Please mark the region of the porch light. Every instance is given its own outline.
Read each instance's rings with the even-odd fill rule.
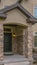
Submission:
[[[13,33],[13,37],[16,37],[16,35],[17,34]]]

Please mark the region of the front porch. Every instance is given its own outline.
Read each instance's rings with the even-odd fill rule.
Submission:
[[[29,60],[23,56],[21,55],[13,55],[9,56],[4,56],[4,60],[1,62],[0,60],[0,64],[9,65],[21,65],[19,64],[24,65],[30,65],[31,61],[32,60]]]
[[[12,24],[12,25],[11,24],[10,25],[9,24],[8,25],[7,24],[6,25],[5,24],[3,25],[2,23],[0,26],[2,27],[0,27],[0,31],[3,31],[0,33],[0,40],[1,40],[1,37],[2,37],[2,42],[0,41],[1,43],[0,44],[1,44],[0,50],[1,49],[1,54],[0,54],[0,64],[3,63],[5,64],[5,63],[14,62],[15,63],[17,61],[17,62],[21,62],[22,61],[22,62],[26,62],[27,61],[29,63],[29,62],[32,62],[32,28],[31,28],[31,25],[30,25],[28,27],[27,26],[15,25]],[[6,39],[4,38],[4,33],[8,33],[9,34],[9,33],[12,33],[12,45],[11,46],[12,46],[10,51],[8,47],[6,47],[6,45],[4,45],[5,43],[6,42],[7,45],[9,42],[7,42],[8,41],[7,38],[9,39],[9,41],[10,41],[9,37],[6,38]],[[5,42],[3,42],[3,38]],[[4,51],[4,49],[6,50]],[[10,47],[10,44],[9,47]],[[5,48],[4,47],[5,46]],[[10,30],[9,30],[10,29]],[[7,41],[6,41],[7,40]],[[10,42],[11,43],[11,42]],[[1,43],[2,43],[2,44]],[[8,49],[8,50],[7,49]],[[8,51],[9,50],[9,51]],[[5,52],[6,51],[6,52]]]
[[[27,46],[27,34],[28,36],[27,30],[27,26],[17,25],[13,24],[15,25],[11,24],[5,24],[4,26],[3,24],[4,34],[4,55],[18,55],[16,54],[21,55],[25,55],[23,56],[27,57],[27,52],[28,52],[27,48],[28,44]],[[27,51],[26,51],[26,50],[27,50]]]

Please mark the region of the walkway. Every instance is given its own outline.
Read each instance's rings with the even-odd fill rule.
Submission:
[[[15,55],[11,56],[5,56],[3,61],[0,61],[0,64],[9,65],[29,65],[29,63],[30,63],[28,59],[23,56],[19,55]]]

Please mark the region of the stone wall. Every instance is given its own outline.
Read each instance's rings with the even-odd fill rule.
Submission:
[[[23,56],[24,54],[27,59],[28,56],[28,40],[27,36],[28,38],[28,33],[27,28],[25,29],[23,29]]]
[[[16,31],[16,36],[12,38],[12,50],[13,54],[18,54],[22,55],[23,53],[23,32],[22,34],[23,31],[19,26]]]
[[[32,59],[32,55],[33,55],[32,51],[33,47],[33,35],[32,26],[31,23],[28,27],[28,58],[31,59]]]
[[[23,54],[23,35],[21,35],[17,37],[17,45],[18,43],[17,49],[17,53],[21,55]]]
[[[32,25],[31,24],[28,26],[29,27],[22,30],[20,28],[18,33],[17,31],[17,36],[12,38],[13,39],[12,46],[12,50],[13,54],[16,54],[25,55],[25,57],[29,57],[27,58],[32,59],[32,54],[33,42],[33,36],[32,29]],[[3,38],[4,40],[3,35],[3,24],[0,24],[0,60],[4,59],[3,58],[3,48],[4,50],[3,45],[4,45],[3,42]]]
[[[25,28],[21,30],[19,29],[18,33],[17,31],[17,36],[11,39],[13,40],[12,45],[12,50],[13,54],[17,54],[24,55],[27,59],[28,55],[28,30],[29,29]]]
[[[0,24],[0,60],[3,60],[3,24]]]
[[[16,26],[12,26],[11,30],[12,34],[12,52],[14,55],[17,54],[17,41],[16,30]]]
[[[14,55],[17,54],[17,46],[18,42],[17,44],[17,39],[18,38],[14,37],[12,39],[12,52]]]

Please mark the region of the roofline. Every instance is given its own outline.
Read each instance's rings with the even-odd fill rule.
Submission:
[[[34,16],[31,15],[20,3],[22,0],[18,0],[16,3],[10,6],[8,6],[0,10],[0,18],[2,14],[2,18],[4,18],[5,17],[6,18],[6,16],[5,13],[7,13],[7,12],[16,8],[19,9],[28,18],[27,21],[28,23],[30,22],[31,23],[33,24],[33,20],[32,19],[35,19],[34,21],[34,23],[37,23],[37,21],[36,18],[34,18]],[[3,13],[5,16],[3,16]],[[36,22],[35,21],[36,20]],[[28,21],[30,21],[28,22]],[[30,18],[30,19],[29,18]],[[28,19],[29,19],[29,20]]]
[[[18,3],[15,4],[10,6],[8,6],[0,10],[0,13],[6,13],[16,8],[20,10],[25,16],[26,14],[26,18],[27,16],[29,19],[29,17],[33,18],[33,16],[22,6]]]
[[[17,3],[10,6],[8,6],[0,10],[0,13],[5,13],[16,8],[17,8],[17,4]]]
[[[9,6],[6,7],[0,10],[0,13],[5,13],[16,8],[17,8],[25,15],[29,18],[29,17],[33,18],[33,16],[21,5],[19,4],[21,3],[16,3],[16,4]]]
[[[35,18],[28,18],[27,21],[27,23],[32,23],[33,24],[37,23],[37,19]]]
[[[18,8],[25,16],[26,14],[26,18],[27,16],[29,19],[29,17],[33,18],[33,17],[23,6],[18,3]]]

